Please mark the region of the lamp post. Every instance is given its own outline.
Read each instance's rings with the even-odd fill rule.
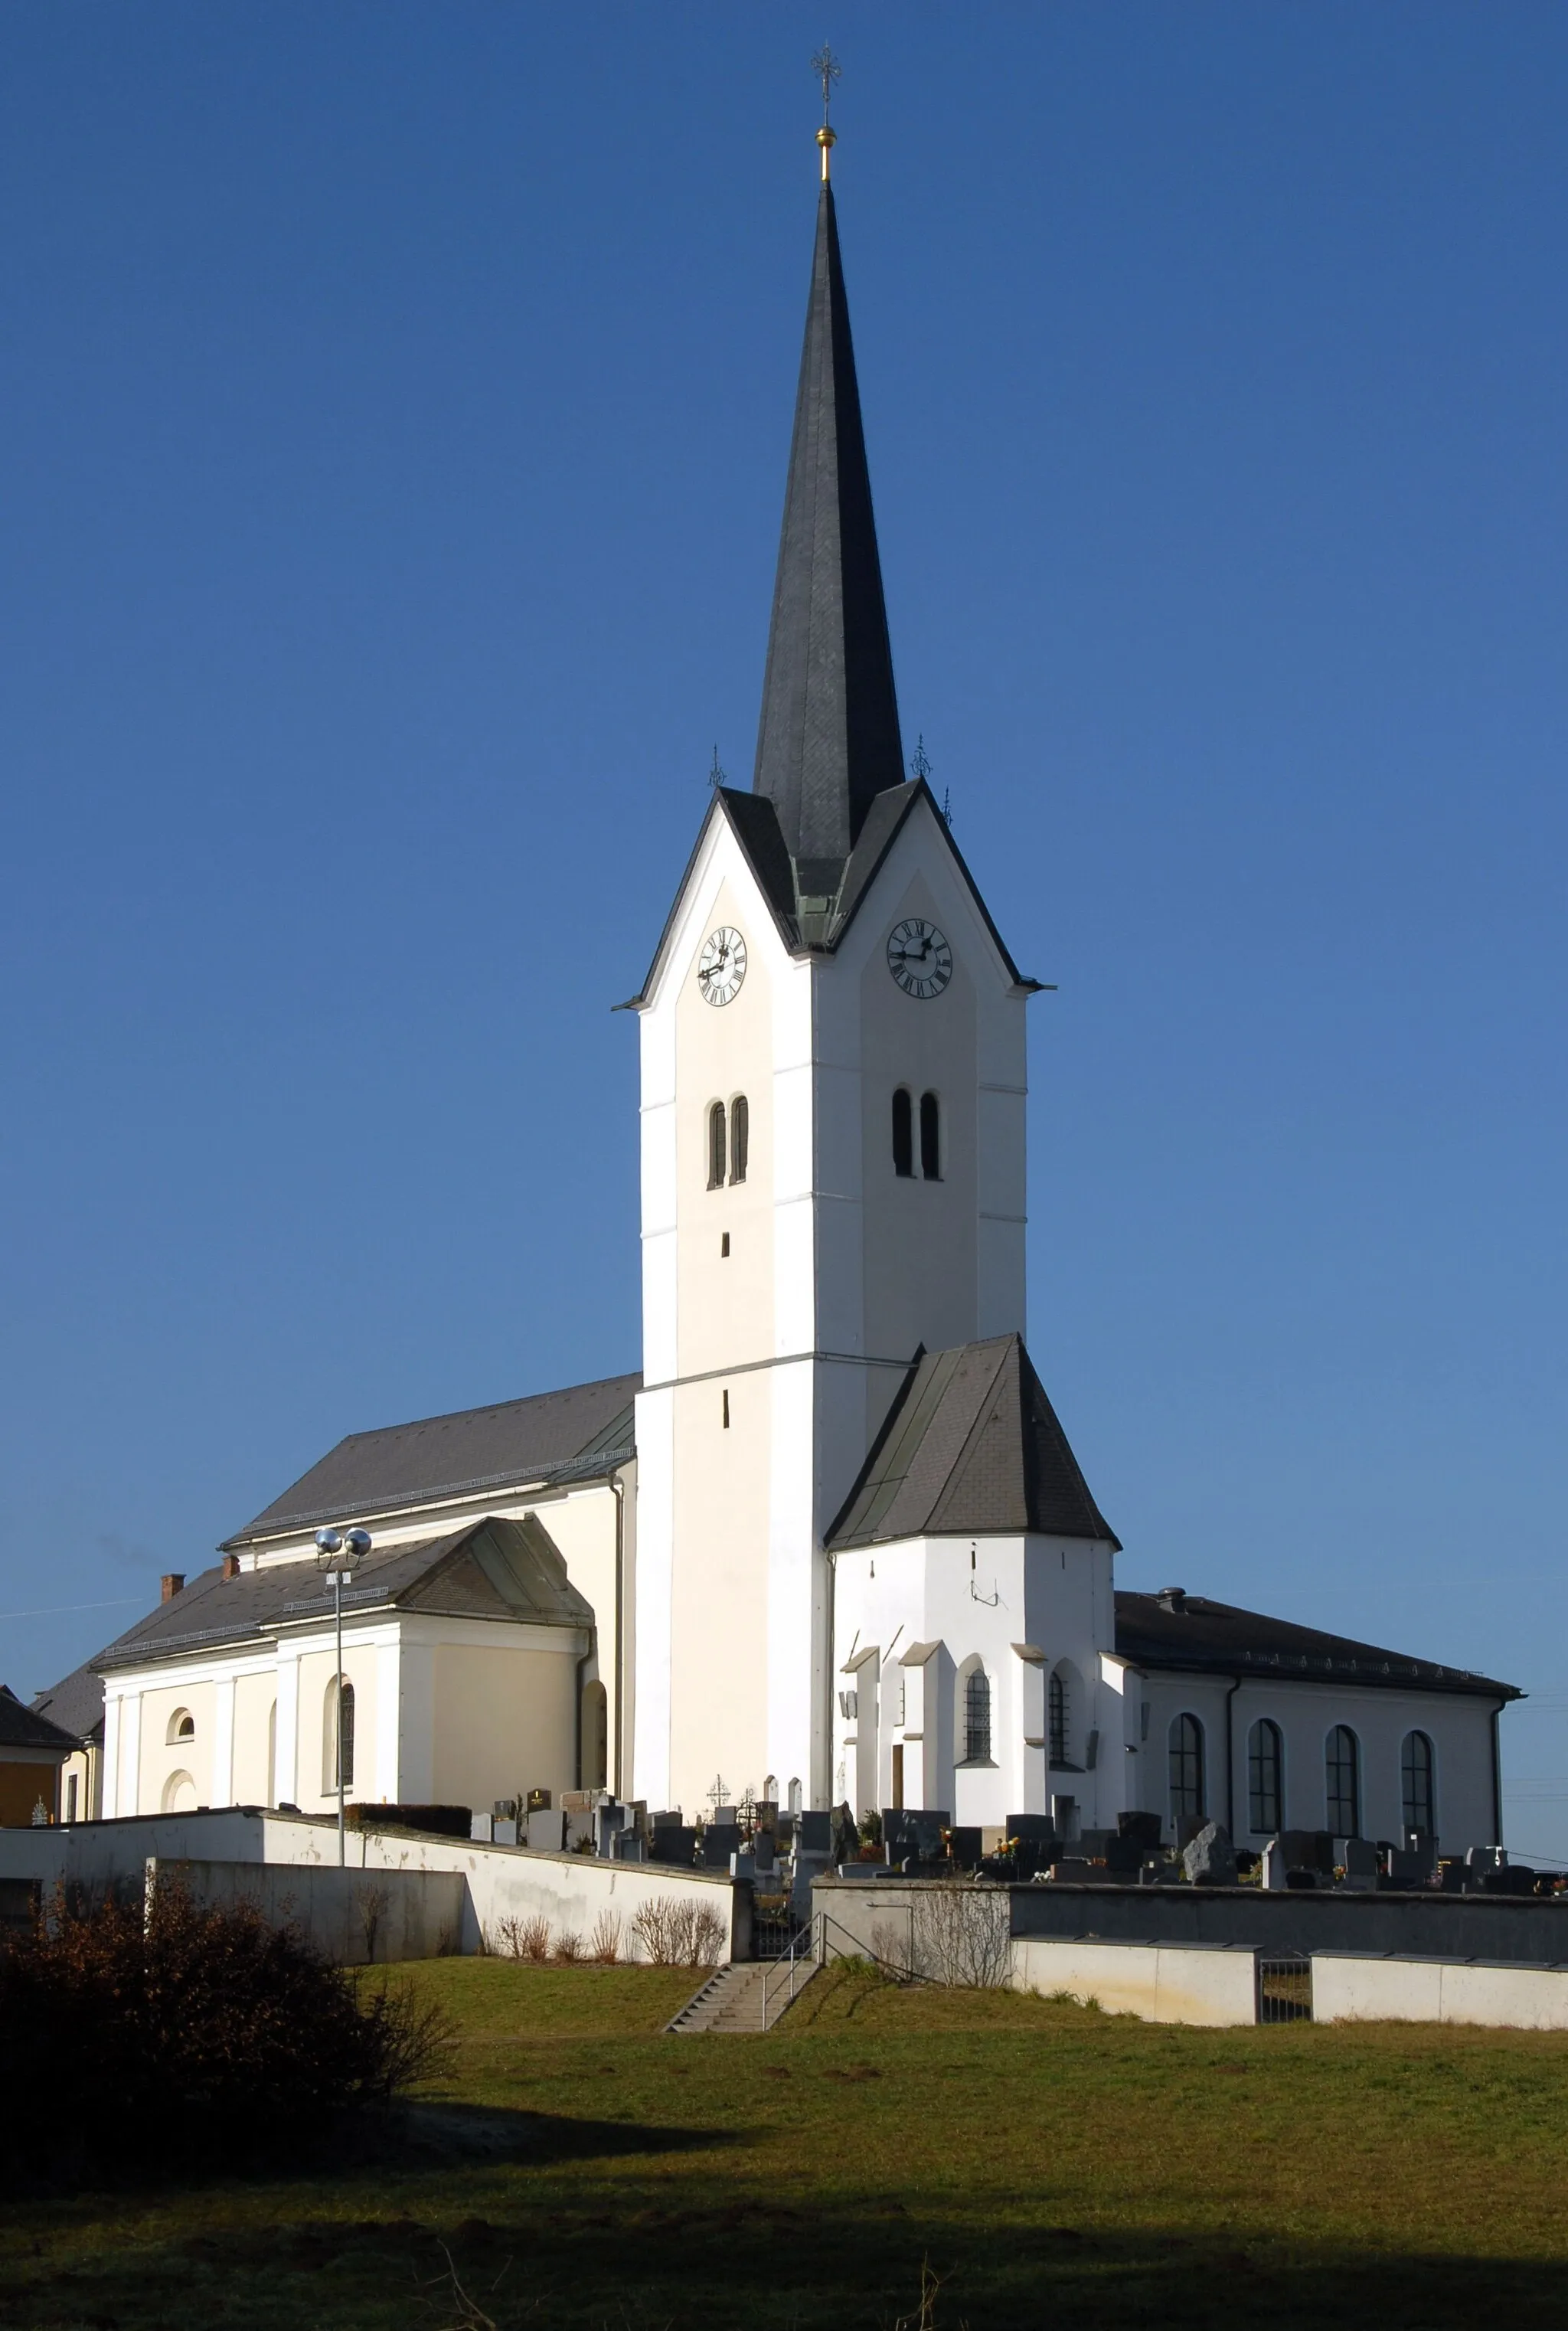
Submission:
[[[338,1860],[340,1868],[346,1863],[345,1777],[342,1647],[342,1591],[373,1546],[370,1534],[359,1527],[343,1532],[325,1527],[315,1533],[318,1565],[327,1565],[325,1584],[335,1593],[337,1770]]]

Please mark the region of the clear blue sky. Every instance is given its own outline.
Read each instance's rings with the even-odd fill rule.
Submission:
[[[703,809],[710,753],[748,781],[815,202],[812,52],[826,32],[844,59],[836,176],[903,712],[1014,954],[1060,992],[1032,1005],[1031,1346],[1126,1551],[1123,1584],[1196,1590],[1506,1676],[1553,1703],[1506,1720],[1515,1799],[1516,1846],[1568,1852],[1563,1543],[1565,633],[1568,16],[1559,5],[879,6],[526,9],[515,5],[16,5],[0,19],[4,869],[4,1611],[0,1677],[31,1693],[96,1648],[346,1432],[620,1370],[638,1362],[634,1023],[608,1008],[637,986]]]

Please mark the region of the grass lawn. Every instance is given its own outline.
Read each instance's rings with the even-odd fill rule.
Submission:
[[[894,1989],[850,1968],[824,1975],[767,2039],[663,2039],[659,2027],[693,1987],[690,1976],[649,1969],[545,1969],[463,1959],[406,1969],[407,1979],[444,2002],[462,2032],[460,2050],[401,2153],[328,2171],[9,2205],[0,2215],[0,2325],[45,2331],[224,2325],[243,2331],[587,2326],[610,2331],[841,2331],[908,2324],[993,2331],[1003,2326],[1323,2325],[1431,2331],[1451,2325],[1568,2325],[1568,2037],[1416,2027],[1284,2027],[1220,2033],[1155,2026],[1011,1994]],[[917,2313],[926,2261],[941,2283],[927,2316]]]

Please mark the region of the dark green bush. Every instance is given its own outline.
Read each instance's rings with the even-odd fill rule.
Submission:
[[[201,1908],[178,1883],[162,1878],[147,1910],[139,1894],[84,1903],[60,1894],[33,1928],[0,1949],[0,2092],[8,2101],[0,2133],[0,2160],[9,2176],[81,2174],[98,2167],[231,2166],[321,2140],[348,2110],[385,2100],[432,2069],[447,2044],[443,2018],[395,1989],[374,1988],[326,1961],[299,1932],[270,1927],[254,1907]]]

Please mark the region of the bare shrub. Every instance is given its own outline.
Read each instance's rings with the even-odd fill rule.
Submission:
[[[364,1939],[366,1960],[374,1965],[380,1926],[390,1906],[390,1897],[386,1889],[367,1881],[357,1885],[354,1890],[354,1906]]]
[[[580,1964],[585,1956],[582,1936],[575,1930],[564,1930],[556,1940],[554,1955],[557,1963],[568,1965]]]
[[[589,1939],[588,1952],[591,1958],[602,1966],[617,1965],[620,1955],[622,1928],[622,1922],[619,1915],[607,1909],[600,1911]]]
[[[64,1894],[0,1955],[0,2095],[29,2101],[0,2134],[0,2171],[35,2176],[47,2163],[76,2174],[124,2159],[125,2131],[135,2130],[138,2165],[236,2161],[299,2147],[343,2108],[384,2099],[432,2070],[446,2041],[446,2019],[404,1989],[367,1989],[360,1977],[330,1965],[298,1929],[271,1926],[253,1903],[198,1907],[176,1878],[162,1874],[147,1902],[105,1898],[81,1913]]]
[[[871,1952],[878,1964],[898,1977],[907,1979],[912,1975],[909,1923],[906,1921],[895,1922],[889,1918],[873,1922],[871,1933]]]
[[[538,1916],[527,1918],[508,1915],[498,1919],[489,1939],[490,1951],[496,1955],[537,1964],[547,1963],[550,1954],[550,1932],[547,1920]]]
[[[655,1965],[676,1966],[711,1965],[718,1962],[727,1939],[723,1922],[708,1904],[698,1905],[672,1897],[661,1897],[641,1905],[632,1921],[632,1933],[641,1946],[642,1956]]]
[[[998,1988],[1009,1985],[1012,1970],[1011,1916],[1008,1891],[955,1880],[936,1880],[919,1886],[912,1918],[914,1971],[945,1985],[966,1988]]]

